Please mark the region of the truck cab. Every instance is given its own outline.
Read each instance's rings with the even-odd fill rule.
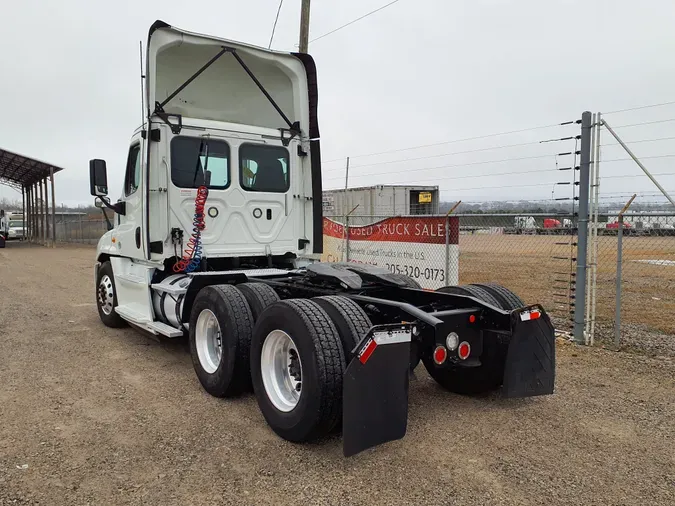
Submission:
[[[112,228],[98,243],[98,260],[116,256],[147,263],[161,269],[170,269],[183,254],[195,232],[195,215],[200,214],[201,237],[197,255],[202,259],[201,268],[221,269],[246,263],[260,265],[291,265],[301,257],[310,258],[321,251],[321,217],[315,220],[321,196],[319,141],[315,109],[316,91],[313,60],[308,55],[277,53],[231,41],[183,31],[158,21],[151,27],[147,47],[144,97],[148,105],[146,121],[131,136],[120,199],[113,205],[116,217]],[[90,164],[93,193],[106,199],[107,182],[105,161],[93,160]],[[209,196],[200,198],[200,189]]]

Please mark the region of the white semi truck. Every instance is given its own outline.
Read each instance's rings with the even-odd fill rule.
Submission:
[[[410,278],[368,265],[318,263],[322,247],[322,193],[315,61],[307,54],[277,52],[214,37],[190,33],[157,20],[151,27],[147,46],[145,82],[146,118],[131,137],[121,200],[109,201],[105,161],[90,161],[91,192],[99,206],[115,209],[115,222],[99,242],[96,253],[96,300],[101,321],[112,328],[128,325],[167,338],[188,337],[195,372],[205,391],[219,397],[238,395],[252,388],[265,419],[276,433],[289,441],[311,441],[341,427],[345,456],[405,435],[407,423],[409,372],[421,361],[434,379],[450,391],[471,394],[502,388],[506,397],[552,394],[554,386],[554,331],[541,305],[526,306],[515,294],[497,285],[450,286],[435,292],[424,291]]]

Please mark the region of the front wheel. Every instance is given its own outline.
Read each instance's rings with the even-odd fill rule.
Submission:
[[[107,327],[116,328],[122,328],[127,326],[127,322],[118,315],[115,310],[118,304],[114,277],[112,267],[110,262],[103,262],[98,269],[96,284],[96,299],[98,312],[101,320]]]

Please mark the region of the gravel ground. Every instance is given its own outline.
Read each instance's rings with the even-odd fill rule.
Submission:
[[[523,400],[505,400],[495,396],[471,400],[442,391],[420,367],[412,385],[408,436],[348,459],[342,458],[340,437],[310,445],[293,445],[277,438],[266,425],[251,394],[235,400],[218,400],[204,393],[196,379],[184,341],[156,342],[131,330],[109,330],[100,324],[93,301],[92,248],[61,247],[55,250],[11,244],[0,256],[0,504],[78,505],[83,504],[294,504],[409,504],[440,505],[591,504],[634,505],[675,505],[675,359],[579,348],[560,340],[558,347],[558,375],[555,395]]]

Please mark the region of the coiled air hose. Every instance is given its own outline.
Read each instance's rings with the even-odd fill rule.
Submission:
[[[202,243],[201,236],[202,232],[205,228],[205,214],[204,212],[206,201],[208,197],[208,186],[200,186],[197,190],[197,195],[195,199],[195,212],[193,220],[193,227],[191,235],[183,254],[182,259],[177,262],[173,267],[174,272],[178,273],[185,272],[189,273],[198,269],[200,265],[202,256]]]

